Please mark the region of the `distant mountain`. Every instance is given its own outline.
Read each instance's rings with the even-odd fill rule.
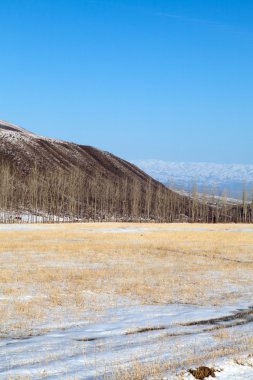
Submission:
[[[243,186],[250,194],[253,186],[253,165],[208,163],[202,162],[170,162],[159,160],[151,160],[137,160],[133,162],[154,178],[163,183],[168,185],[173,188],[191,191],[192,187],[197,184],[200,192],[205,189],[210,192],[215,191],[216,194],[221,195],[225,189],[231,197],[241,197]]]

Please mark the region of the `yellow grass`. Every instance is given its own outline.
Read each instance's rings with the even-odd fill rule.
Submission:
[[[108,307],[124,304],[130,305],[136,303],[156,304],[167,303],[191,303],[203,305],[215,305],[233,303],[241,299],[250,299],[253,288],[253,232],[229,232],[224,229],[238,228],[238,225],[204,225],[128,224],[91,224],[46,225],[30,226],[30,230],[10,231],[0,230],[0,333],[26,331],[42,325],[45,329],[47,321],[62,324],[83,319],[86,311],[93,311],[93,317],[100,311]],[[142,227],[135,232],[114,232],[109,229],[128,228]],[[211,228],[210,231],[196,229]]]

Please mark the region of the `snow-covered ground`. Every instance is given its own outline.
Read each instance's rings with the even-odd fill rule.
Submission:
[[[106,272],[114,266],[114,275],[118,270],[123,275],[122,268],[128,257],[120,255],[114,258],[115,250],[126,243],[127,235],[136,247],[136,255],[148,246],[146,240],[149,236],[159,236],[161,249],[161,239],[165,238],[166,246],[170,250],[168,255],[156,256],[145,251],[153,271],[160,260],[163,267],[172,262],[175,252],[171,250],[174,235],[187,237],[186,231],[190,231],[192,239],[201,240],[206,232],[217,244],[225,244],[223,255],[216,253],[224,262],[217,261],[213,269],[208,268],[208,262],[216,259],[206,251],[194,251],[192,255],[187,256],[187,252],[178,252],[177,260],[185,256],[185,261],[181,260],[178,268],[175,264],[172,271],[180,271],[176,280],[185,283],[185,292],[191,292],[186,283],[183,265],[189,266],[195,255],[196,268],[203,264],[204,272],[199,272],[191,286],[197,287],[209,270],[207,291],[215,295],[214,288],[221,279],[221,265],[228,282],[232,272],[233,279],[227,285],[224,281],[218,287],[221,298],[212,304],[199,305],[206,294],[201,294],[200,286],[199,304],[188,303],[176,303],[178,298],[174,301],[144,304],[137,298],[126,301],[123,294],[119,294],[117,306],[110,307],[108,302],[104,308],[85,310],[75,321],[68,317],[68,310],[57,301],[55,310],[51,309],[49,317],[45,322],[39,320],[29,328],[13,331],[8,326],[11,318],[17,325],[20,321],[15,314],[9,314],[9,320],[3,320],[0,326],[0,380],[59,379],[73,380],[90,379],[136,380],[138,370],[138,379],[160,380],[165,379],[172,380],[195,379],[187,370],[201,366],[214,367],[216,379],[253,379],[253,336],[252,332],[253,320],[253,301],[250,296],[251,292],[251,283],[242,272],[246,268],[251,268],[251,237],[253,225],[237,225],[151,224],[112,224],[108,225],[98,224],[83,224],[67,225],[20,224],[0,225],[0,237],[5,245],[9,237],[17,242],[17,251],[0,250],[3,266],[7,276],[11,266],[17,267],[17,274],[21,271],[21,259],[25,262],[23,270],[31,264],[43,272],[46,267],[50,277],[65,266],[75,276],[73,269],[91,269],[96,277],[97,269]],[[79,256],[64,255],[60,256],[54,252],[60,240],[60,253],[64,248],[66,242],[68,247],[76,244],[77,248],[100,241],[106,246],[107,239],[111,243],[116,232],[115,244],[106,262],[104,252],[98,247],[99,255],[91,250],[91,256],[98,261],[88,261],[88,250],[80,251]],[[0,301],[5,305],[20,301],[32,301],[38,296],[35,283],[29,283],[29,279],[17,277],[15,286],[20,287],[19,299],[14,300],[12,292],[0,294]],[[19,248],[19,241],[28,236],[38,239],[39,250],[26,256]],[[231,238],[235,234],[242,249],[241,257],[230,255],[226,251],[232,251],[233,246],[224,243],[224,235],[232,245]],[[144,281],[154,281],[153,277],[145,277],[145,268],[144,255],[132,265],[142,264]],[[83,287],[84,296],[91,301],[95,297],[91,289]],[[165,270],[171,281],[171,286],[177,287],[168,265]],[[48,301],[42,286],[39,290],[45,301],[41,297],[40,304]],[[102,302],[105,295],[110,296],[105,291],[98,294]],[[42,240],[47,243],[49,248],[42,250]],[[27,291],[22,293],[22,287],[28,283]],[[189,238],[186,242],[189,246],[194,243]],[[114,265],[122,259],[120,267]],[[63,292],[64,298],[72,295]],[[152,282],[156,288],[159,283]],[[128,278],[132,269],[129,267]],[[70,288],[74,293],[77,288]],[[54,287],[55,281],[49,284]],[[54,312],[58,319],[53,317]]]
[[[133,233],[153,231],[166,231],[170,232],[177,231],[218,231],[214,224],[206,225],[203,227],[200,225],[196,226],[196,224],[184,224],[186,225],[178,224],[179,225],[174,224],[168,225],[170,224],[166,224],[162,225],[158,224],[156,226],[152,225],[152,227],[142,227],[140,224],[139,226],[119,227],[115,226],[114,228],[101,227],[98,232],[111,233]],[[253,232],[253,225],[246,225],[240,224],[242,225],[230,224],[224,224],[223,227],[219,227],[219,231],[230,232]],[[81,227],[85,231],[94,232],[98,231],[97,225],[94,225],[94,227],[88,226],[90,227]],[[2,226],[0,224],[0,231]]]
[[[0,210],[0,224],[3,223],[11,224],[24,223],[41,223],[66,222],[77,221],[79,220],[73,217],[52,215],[45,212],[39,211],[35,212],[35,211],[22,210],[24,211],[12,211],[8,210],[6,211]]]
[[[217,225],[213,224],[203,226],[189,223],[183,224],[153,224],[147,227],[142,227],[141,224],[137,225],[136,224],[122,227],[120,224],[115,224],[114,228],[110,227],[103,227],[107,223],[93,224],[88,224],[87,228],[85,223],[81,223],[79,229],[85,232],[106,233],[136,233],[158,231],[166,231],[170,232],[177,231],[218,231],[216,230],[227,232],[253,232],[253,225],[238,224],[224,224],[221,228],[221,225]],[[30,224],[15,223],[11,224],[0,224],[0,231],[22,231],[49,230],[58,229],[58,224],[42,224],[38,223]]]
[[[239,305],[230,305],[225,307],[209,308],[191,305],[179,305],[145,306],[137,306],[126,308],[109,309],[94,323],[81,322],[76,327],[54,329],[41,335],[23,336],[18,339],[4,338],[0,340],[0,378],[4,380],[16,376],[28,376],[32,379],[61,379],[65,378],[86,379],[103,378],[105,373],[110,374],[120,366],[126,369],[137,361],[152,362],[157,361],[173,363],[175,372],[173,377],[165,371],[163,375],[172,378],[176,378],[177,364],[183,363],[191,356],[195,357],[197,362],[204,360],[204,364],[220,369],[216,377],[220,379],[238,379],[253,378],[253,358],[246,355],[237,357],[229,360],[218,357],[215,352],[221,349],[230,349],[234,331],[245,339],[252,330],[253,310],[245,304]],[[215,333],[229,330],[230,336],[225,342],[215,337]],[[186,378],[194,378],[186,373]]]

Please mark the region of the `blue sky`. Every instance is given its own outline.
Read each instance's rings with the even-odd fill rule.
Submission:
[[[128,160],[154,158],[172,161],[201,161],[235,163],[252,163],[253,121],[253,1],[223,0],[172,0],[161,1],[142,0],[0,0],[1,27],[0,32],[0,84],[0,118],[15,123],[40,134],[95,146],[112,152]]]

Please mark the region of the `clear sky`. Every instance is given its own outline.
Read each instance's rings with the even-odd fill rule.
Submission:
[[[0,0],[0,118],[20,125],[37,133],[102,148],[129,160],[152,158],[174,161],[196,161],[253,163],[252,151],[253,141],[253,0],[247,0],[90,0]]]

